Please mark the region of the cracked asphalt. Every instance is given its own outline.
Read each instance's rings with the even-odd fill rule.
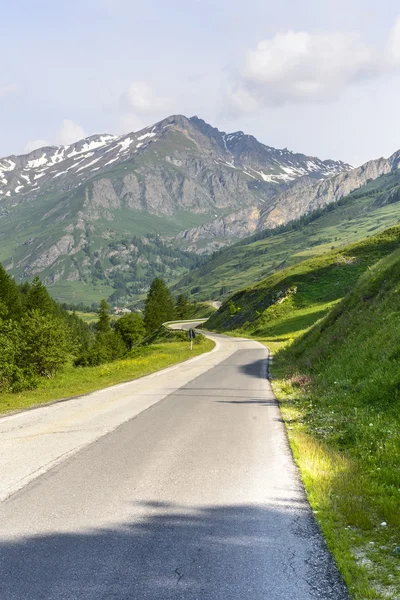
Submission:
[[[267,351],[260,343],[213,335],[220,345],[215,352],[173,370],[101,393],[0,420],[0,455],[8,452],[5,471],[7,482],[0,507],[0,600],[167,600],[171,599],[204,600],[344,600],[349,597],[333,560],[318,529],[291,456],[280,414],[266,375]]]

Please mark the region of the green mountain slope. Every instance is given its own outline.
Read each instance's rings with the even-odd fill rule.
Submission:
[[[289,426],[289,435],[314,509],[330,546],[355,598],[400,598],[399,562],[400,550],[400,472],[398,466],[400,451],[400,247],[365,272],[349,294],[326,317],[290,346],[277,354],[274,371],[285,377],[274,386],[282,405],[284,417]]]
[[[176,287],[201,299],[225,297],[231,293],[264,278],[278,270],[295,264],[303,260],[358,241],[388,228],[400,222],[400,172],[396,170],[369,183],[336,203],[310,214],[291,225],[273,230],[266,230],[239,243],[215,253],[205,265],[182,278]]]
[[[388,255],[400,246],[400,225],[364,240],[304,261],[275,273],[257,284],[236,292],[232,297],[225,301],[219,310],[208,321],[208,328],[223,330],[244,330],[253,335],[265,337],[269,340],[285,342],[298,335],[325,314],[352,289],[359,277],[381,258]]]

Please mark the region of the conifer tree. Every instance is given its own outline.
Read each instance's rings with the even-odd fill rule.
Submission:
[[[1,314],[2,318],[10,318],[19,319],[22,310],[20,293],[15,282],[7,273],[0,263],[0,302],[2,306]]]
[[[176,306],[176,314],[177,318],[181,319],[185,319],[189,318],[190,308],[190,306],[187,298],[184,294],[180,294],[177,299]]]
[[[50,314],[54,313],[55,309],[55,305],[46,288],[42,283],[37,275],[32,282],[27,290],[25,302],[28,311],[39,310],[41,313]]]
[[[159,328],[164,321],[172,320],[175,316],[175,311],[174,300],[165,283],[161,278],[156,277],[152,283],[145,302],[144,320],[147,333],[151,333]]]
[[[110,330],[110,325],[109,306],[106,300],[102,299],[99,305],[99,319],[96,324],[96,328],[97,332],[106,333]]]

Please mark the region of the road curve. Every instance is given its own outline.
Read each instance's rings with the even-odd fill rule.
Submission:
[[[3,500],[0,505],[0,600],[245,600],[278,600],[347,599],[347,593],[314,520],[290,453],[276,402],[266,376],[267,350],[255,341],[211,335],[219,344],[215,351],[156,375],[77,399],[0,419],[0,463]]]

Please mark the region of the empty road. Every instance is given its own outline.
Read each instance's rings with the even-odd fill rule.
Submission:
[[[255,341],[211,335],[219,343],[215,351],[161,373],[83,397],[0,419],[0,600],[276,600],[347,599],[347,593],[315,523],[290,453],[278,407],[266,376],[267,350]]]

